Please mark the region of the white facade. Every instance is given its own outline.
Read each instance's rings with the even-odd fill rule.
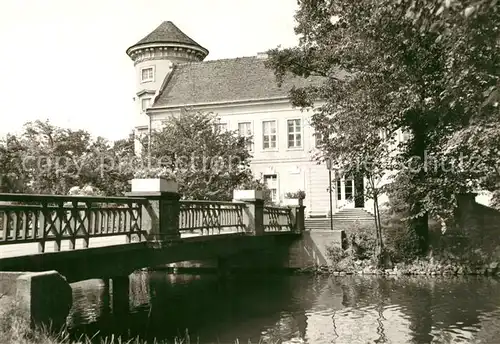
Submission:
[[[328,171],[324,163],[320,164],[313,158],[316,151],[314,131],[311,125],[312,112],[303,111],[292,107],[288,99],[270,100],[265,101],[202,105],[191,107],[192,111],[200,111],[206,113],[213,112],[219,117],[221,125],[231,131],[245,130],[245,135],[250,134],[253,138],[253,143],[251,149],[252,158],[250,166],[256,178],[265,181],[272,192],[276,203],[283,203],[286,193],[301,190],[306,191],[306,198],[304,202],[307,216],[326,216],[329,212],[330,207],[329,194],[329,176]],[[355,204],[353,200],[356,193],[354,181],[332,179],[332,202],[333,213],[345,207],[359,207],[371,210],[371,203]],[[173,115],[178,116],[181,110],[177,107],[169,108],[152,108],[147,113],[152,117],[152,126],[158,128],[162,121]]]

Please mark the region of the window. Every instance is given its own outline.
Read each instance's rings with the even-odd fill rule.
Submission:
[[[145,112],[147,108],[149,108],[151,105],[151,98],[144,98],[142,99],[141,100],[141,108],[142,112]]]
[[[346,179],[344,185],[345,183],[345,200],[350,201],[352,200],[354,195],[353,180],[351,179]]]
[[[264,175],[264,181],[267,186],[271,192],[271,198],[274,203],[278,202],[277,183],[277,175],[275,174],[271,174],[269,175]]]
[[[319,148],[319,146],[320,146],[322,142],[321,143],[322,139],[322,135],[320,133],[316,133],[314,134],[315,144],[315,148]]]
[[[223,133],[221,132],[226,132],[227,130],[227,123],[217,123],[216,122],[215,127],[218,130],[216,131]]]
[[[276,121],[264,121],[263,124],[263,149],[275,149],[277,146],[277,128]]]
[[[250,140],[248,141],[247,142],[247,149],[251,151],[253,147],[252,148],[253,145],[251,141],[252,132],[251,127],[251,122],[240,122],[242,123],[238,123],[238,131],[239,135],[248,139]]]
[[[301,148],[302,146],[301,133],[301,120],[299,119],[295,119],[291,120],[288,120],[287,122],[288,144],[288,148]]]
[[[380,129],[379,134],[379,136],[383,141],[387,140],[387,130],[385,129]]]
[[[147,82],[154,81],[154,67],[148,67],[141,69],[141,82]]]

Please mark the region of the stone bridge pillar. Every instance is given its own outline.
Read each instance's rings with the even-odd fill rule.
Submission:
[[[148,236],[147,240],[154,246],[160,245],[180,239],[179,224],[180,202],[180,195],[178,192],[178,186],[175,182],[174,185],[169,183],[169,187],[160,191],[151,192],[137,191],[132,191],[126,196],[147,198],[149,202],[142,207],[142,221],[141,226],[148,231]]]
[[[112,290],[111,297],[111,306],[113,315],[113,319],[118,326],[116,327],[123,329],[128,329],[130,312],[130,306],[129,308],[130,298],[130,283],[129,276],[119,276],[111,278],[111,286]],[[109,287],[109,281],[108,283],[108,289]]]
[[[254,190],[233,190],[233,202],[242,202],[246,204],[243,216],[244,218],[244,223],[247,227],[247,231],[252,233],[255,235],[264,235],[264,204],[263,195],[262,191]]]
[[[297,232],[301,232],[305,230],[305,206],[303,206],[303,203],[301,199],[298,206],[291,206],[290,205],[293,224],[293,230]]]

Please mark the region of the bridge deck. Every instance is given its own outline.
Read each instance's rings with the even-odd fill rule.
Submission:
[[[4,258],[38,254],[38,243],[27,243],[25,244],[18,244],[0,245],[0,259]],[[126,235],[120,235],[118,236],[102,237],[90,238],[89,244],[88,248],[93,248],[127,244],[126,239]],[[184,232],[180,234],[182,239],[187,238],[207,236],[208,235],[203,235],[201,231],[195,231],[192,233],[188,233]],[[70,251],[70,240],[61,240],[61,251]],[[56,252],[55,247],[55,242],[47,242],[45,248],[46,248],[45,252]],[[84,239],[77,239],[75,245],[75,249],[84,249]],[[238,233],[238,231],[225,230],[224,232],[218,235],[224,235]],[[217,234],[212,234],[209,236],[217,236]]]
[[[7,271],[40,271],[55,270],[65,276],[70,283],[93,278],[104,278],[129,274],[138,269],[146,267],[153,267],[183,261],[232,257],[236,255],[242,255],[246,257],[246,253],[256,251],[279,252],[279,247],[284,247],[279,243],[284,243],[287,248],[290,240],[294,240],[301,233],[285,232],[273,232],[258,236],[239,232],[231,234],[193,236],[169,243],[159,247],[150,247],[148,242],[140,242],[52,252],[36,253],[25,255],[0,258],[0,270]]]

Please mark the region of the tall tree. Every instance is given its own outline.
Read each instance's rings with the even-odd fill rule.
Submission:
[[[114,142],[109,142],[103,138],[99,137],[90,144],[88,153],[82,159],[83,164],[81,174],[80,185],[85,184],[93,185],[103,192],[106,196],[113,196],[122,195],[130,189],[129,183],[133,176],[135,165],[137,159],[134,152],[134,136],[132,132],[127,138],[118,140]]]
[[[0,144],[0,192],[8,193],[25,192],[27,187],[27,181],[21,164],[24,148],[15,135],[8,135]]]
[[[118,141],[112,144],[102,137],[92,138],[88,132],[81,130],[73,130],[56,126],[47,121],[36,121],[26,123],[21,134],[17,136],[9,135],[5,141],[0,144],[0,192],[14,192],[52,194],[65,194],[73,187],[82,187],[88,184],[96,187],[106,195],[113,196],[121,195],[129,189],[129,182],[133,175],[133,137]]]
[[[385,162],[399,170],[393,186],[404,190],[405,201],[408,205],[408,226],[418,236],[420,252],[425,253],[428,243],[428,214],[446,212],[453,203],[453,193],[471,190],[476,178],[463,170],[427,169],[426,162],[430,157],[442,164],[452,164],[455,157],[444,149],[452,136],[472,125],[477,117],[499,124],[495,99],[498,90],[500,66],[499,53],[499,11],[496,0],[482,1],[432,0],[298,0],[299,8],[296,14],[297,25],[295,30],[300,36],[299,47],[287,49],[274,49],[269,52],[268,66],[274,69],[279,82],[290,72],[304,77],[319,76],[324,80],[318,85],[290,91],[293,105],[310,108],[316,101],[317,111],[313,118],[313,125],[325,140],[323,150],[326,155],[335,154],[334,136],[341,137],[349,146],[354,156],[362,158],[367,146],[355,144],[360,133],[368,137],[382,130],[392,137],[401,131],[410,133],[408,140],[401,143],[396,151],[385,155]]]
[[[90,134],[82,130],[75,131],[70,129],[62,128],[56,126],[47,121],[43,122],[38,120],[34,122],[29,122],[24,125],[24,130],[20,138],[24,150],[21,164],[29,182],[30,192],[39,193],[66,194],[69,189],[78,183],[79,175],[78,166],[80,158],[88,151],[90,140]]]
[[[225,130],[219,126],[217,116],[213,114],[197,113],[185,111],[178,117],[172,117],[165,121],[161,129],[152,132],[150,151],[147,147],[149,143],[145,141],[144,158],[144,171],[138,171],[136,175],[156,173],[163,169],[179,182],[179,191],[185,198],[203,200],[232,200],[232,190],[247,185],[256,186],[249,164],[251,155],[247,148],[247,138],[240,136],[235,132]]]

